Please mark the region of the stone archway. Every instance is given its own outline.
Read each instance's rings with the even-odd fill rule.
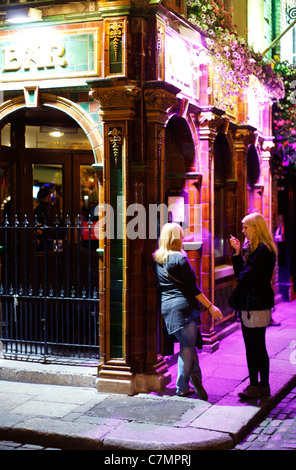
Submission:
[[[94,156],[94,163],[97,165],[103,165],[103,138],[96,124],[88,114],[84,111],[82,107],[66,98],[52,94],[46,93],[40,93],[40,99],[38,99],[38,106],[51,107],[59,110],[67,114],[74,119],[85,132],[91,145]],[[9,115],[22,108],[26,108],[28,105],[25,94],[13,98],[6,101],[0,105],[0,121]]]
[[[103,141],[100,131],[90,113],[85,112],[82,107],[63,97],[47,93],[39,93],[37,87],[31,87],[29,97],[26,88],[24,94],[9,99],[0,105],[0,127],[10,122],[12,130],[11,147],[5,145],[1,150],[1,164],[12,169],[12,182],[10,195],[13,203],[20,236],[15,244],[18,248],[12,257],[16,260],[19,268],[17,279],[25,286],[24,291],[28,288],[32,296],[36,297],[37,281],[44,279],[48,280],[38,292],[46,304],[48,295],[56,299],[62,305],[64,297],[65,274],[68,278],[68,284],[74,285],[74,278],[70,281],[70,276],[73,272],[77,282],[72,292],[72,296],[80,310],[81,298],[86,299],[84,292],[89,291],[94,286],[97,324],[88,328],[91,336],[89,341],[98,349],[97,357],[99,361],[100,354],[97,325],[104,315],[103,302],[98,303],[96,299],[104,289],[103,281],[98,282],[103,260],[98,248],[94,257],[95,246],[90,241],[88,258],[90,262],[86,268],[86,252],[80,249],[83,235],[71,214],[80,206],[80,167],[99,169],[103,162]],[[67,248],[59,250],[47,240],[44,245],[44,255],[36,248],[37,244],[28,232],[24,236],[24,230],[34,229],[32,223],[34,212],[34,195],[32,198],[32,186],[35,182],[34,173],[36,167],[39,168],[38,182],[53,184],[62,188],[58,194],[61,202],[59,208],[59,234],[64,233],[64,220],[71,221],[71,231],[76,234],[69,238],[61,234],[61,244],[67,241]],[[63,148],[58,152],[53,148],[26,146],[26,128],[37,124],[39,128],[44,123],[58,125],[71,122],[72,127],[80,127],[89,143],[85,148]],[[49,321],[44,332],[44,336],[40,335],[42,354],[61,355],[60,346],[66,342],[60,331],[65,329],[62,323],[53,330]],[[55,167],[58,176],[48,180],[46,174],[42,180],[39,172],[46,167]],[[80,313],[74,306],[73,312],[72,325],[81,320]],[[12,339],[20,339],[26,345],[31,341],[35,341],[35,336],[18,338],[17,334]],[[52,271],[54,253],[59,253],[60,259],[56,256],[56,279]],[[50,334],[55,345],[54,350],[48,349],[48,334]],[[73,327],[67,331],[73,331],[72,343],[78,344]],[[63,316],[60,309],[59,315],[55,315],[56,326]],[[30,253],[30,263],[21,263],[28,253]],[[86,279],[90,279],[89,288],[82,291]],[[4,258],[9,259],[11,252],[7,251]],[[54,296],[52,288],[46,289],[50,285],[55,285]],[[56,304],[51,311],[59,311]],[[79,271],[79,281],[75,275]],[[31,264],[32,257],[37,261]],[[35,304],[36,312],[40,305]],[[9,249],[12,244],[5,244]],[[77,258],[69,255],[75,253]],[[36,314],[37,321],[41,316]],[[96,179],[93,185],[98,184]],[[19,309],[20,316],[23,310]],[[81,213],[77,211],[74,216]],[[52,226],[52,221],[47,224]]]
[[[195,164],[194,157],[195,159],[195,151],[194,144],[189,126],[187,122],[184,118],[177,116],[172,116],[169,120],[166,127],[166,176],[177,179],[187,178],[185,174],[191,171]]]

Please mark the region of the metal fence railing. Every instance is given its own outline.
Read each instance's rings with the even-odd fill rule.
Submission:
[[[18,355],[50,357],[99,358],[99,304],[98,293],[99,287],[97,241],[93,235],[92,221],[81,223],[79,217],[73,226],[67,218],[63,226],[57,222],[54,227],[40,226],[36,221],[31,227],[26,219],[21,225],[15,216],[14,223],[9,224],[7,219],[0,229],[1,251],[0,255],[1,267],[0,292],[1,309],[0,314],[0,340],[2,344],[2,351],[5,356],[14,356]]]

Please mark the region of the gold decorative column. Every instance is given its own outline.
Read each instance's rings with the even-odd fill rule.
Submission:
[[[173,86],[161,81],[155,82],[146,82],[144,86],[144,92],[145,133],[146,135],[145,144],[146,166],[146,205],[147,209],[158,206],[165,202],[164,197],[164,176],[165,134],[165,125],[169,117],[169,110],[178,104],[176,96],[180,90]],[[161,388],[165,380],[170,380],[170,378],[165,376],[167,366],[159,352],[161,350],[162,334],[161,321],[157,307],[156,284],[155,274],[153,270],[152,259],[152,254],[155,250],[157,246],[157,228],[160,229],[162,214],[160,213],[158,221],[153,217],[149,218],[149,225],[146,232],[151,236],[147,237],[146,244],[147,302],[147,327],[146,334],[147,340],[146,363],[146,373],[150,375],[150,382],[154,381],[153,388]]]
[[[135,374],[131,366],[130,356],[129,333],[130,326],[129,295],[130,289],[128,285],[128,258],[129,242],[126,235],[127,221],[126,213],[128,204],[128,185],[130,160],[131,156],[130,147],[130,141],[131,129],[136,116],[135,106],[141,95],[141,90],[135,82],[113,79],[90,81],[92,98],[99,103],[104,132],[103,188],[105,211],[101,216],[105,218],[105,234],[103,243],[104,247],[104,300],[101,315],[105,318],[101,323],[104,329],[100,334],[104,348],[101,352],[101,362],[98,374],[98,390],[105,392],[135,394]]]
[[[115,392],[131,394],[163,389],[170,379],[167,374],[167,366],[158,353],[158,315],[156,301],[156,281],[152,266],[152,256],[157,244],[156,221],[147,217],[146,234],[132,239],[128,235],[128,228],[132,220],[131,207],[138,204],[148,217],[151,204],[157,206],[164,201],[164,162],[165,124],[168,118],[167,110],[178,103],[176,95],[180,89],[162,82],[146,82],[141,90],[135,82],[114,78],[106,80],[89,81],[92,98],[99,102],[104,131],[104,162],[103,166],[104,202],[113,208],[116,203],[115,195],[119,196],[121,206],[115,209],[117,225],[109,237],[104,237],[104,307],[101,311],[103,330],[101,337],[104,348],[101,353],[101,362],[98,374],[98,391]]]

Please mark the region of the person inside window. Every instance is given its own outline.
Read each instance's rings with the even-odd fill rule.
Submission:
[[[56,221],[56,215],[57,213],[54,200],[53,199],[53,194],[51,188],[47,187],[41,187],[37,194],[38,204],[34,210],[34,219],[37,223],[37,227],[41,227],[37,229],[37,249],[42,250],[47,243],[48,248],[51,247],[55,232],[53,228]],[[48,228],[45,227],[52,227]]]

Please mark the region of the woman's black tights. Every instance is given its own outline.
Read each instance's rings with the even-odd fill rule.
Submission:
[[[242,321],[242,331],[246,349],[247,362],[249,373],[250,381],[250,385],[259,386],[258,377],[260,373],[260,377],[261,385],[265,387],[269,386],[269,359],[266,347],[265,339],[266,327],[249,328],[244,326]]]

